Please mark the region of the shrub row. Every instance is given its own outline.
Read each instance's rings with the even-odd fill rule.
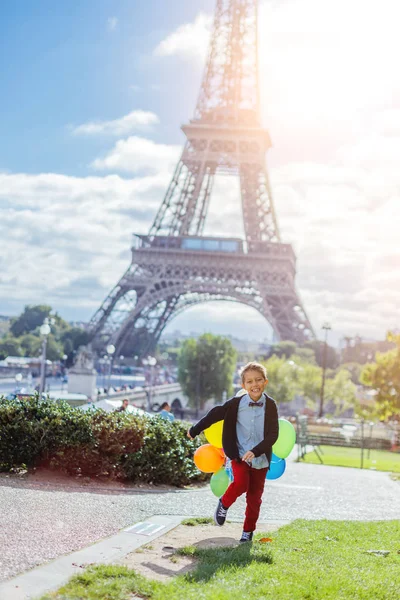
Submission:
[[[108,413],[94,409],[84,412],[77,408],[73,408],[63,401],[40,400],[38,395],[28,399],[0,400],[0,472],[22,467],[45,467],[73,475],[120,478],[131,481],[181,486],[205,478],[196,468],[193,462],[194,451],[203,442],[198,439],[191,441],[186,436],[187,424],[176,422],[171,423],[158,418],[141,417],[121,412]]]

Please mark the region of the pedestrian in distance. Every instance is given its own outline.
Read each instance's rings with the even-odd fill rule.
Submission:
[[[277,405],[264,391],[268,381],[266,367],[256,362],[250,362],[241,370],[241,382],[246,394],[234,396],[222,405],[214,407],[197,423],[188,429],[187,436],[192,439],[216,422],[224,420],[222,440],[224,453],[231,461],[234,479],[218,502],[214,517],[215,525],[224,526],[228,509],[242,494],[246,493],[246,509],[243,530],[240,542],[251,542],[253,537],[259,515],[267,472],[271,461],[272,447],[278,438],[279,430]]]
[[[175,417],[171,411],[171,407],[168,402],[164,402],[161,406],[160,409],[159,416],[165,420],[167,420],[171,422],[174,421]]]
[[[118,408],[117,408],[115,412],[124,412],[126,411],[129,404],[128,399],[124,399],[122,402],[122,405]]]

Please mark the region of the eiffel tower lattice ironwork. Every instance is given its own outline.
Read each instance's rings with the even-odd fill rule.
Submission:
[[[313,330],[295,289],[296,258],[291,245],[281,243],[265,161],[265,154],[270,145],[269,133],[261,126],[258,71],[258,0],[217,0],[213,29],[207,63],[193,120],[182,128],[187,140],[167,192],[148,234],[135,236],[130,266],[92,318],[90,325],[93,347],[100,350],[110,343],[115,344],[118,354],[128,342],[139,354],[151,351],[169,321],[190,305],[209,300],[232,300],[254,307],[269,321],[279,339],[301,342],[313,337]],[[203,233],[214,178],[219,172],[239,177],[245,239],[205,237]]]

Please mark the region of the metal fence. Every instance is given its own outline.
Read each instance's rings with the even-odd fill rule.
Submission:
[[[323,463],[323,454],[321,446],[335,446],[345,448],[360,448],[360,467],[363,468],[364,459],[370,457],[371,450],[384,450],[400,454],[400,422],[379,423],[367,421],[362,419],[348,419],[341,421],[322,422],[299,414],[296,419],[297,433],[298,456],[301,460],[311,448],[316,454],[320,462]]]

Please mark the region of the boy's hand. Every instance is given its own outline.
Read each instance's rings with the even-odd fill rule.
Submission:
[[[250,451],[248,451],[243,455],[242,460],[242,461],[249,462],[251,462],[255,457],[254,453]]]
[[[191,440],[195,439],[190,435],[190,427],[187,432],[187,437]]]

